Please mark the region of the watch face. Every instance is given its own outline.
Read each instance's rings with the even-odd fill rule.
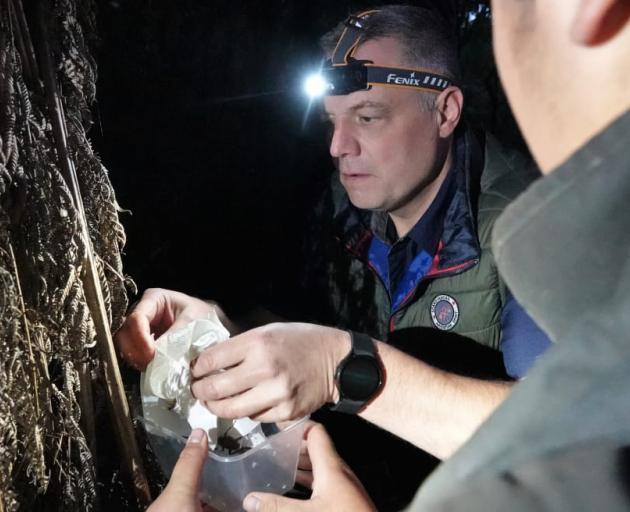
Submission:
[[[344,399],[363,401],[371,397],[376,391],[380,384],[380,370],[377,362],[374,358],[365,356],[357,356],[348,361],[344,366],[339,376],[339,382],[341,393]]]

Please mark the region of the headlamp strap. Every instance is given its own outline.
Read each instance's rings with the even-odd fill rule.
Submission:
[[[348,17],[344,23],[345,27],[338,41],[331,58],[331,62],[333,66],[344,65],[348,64],[348,59],[359,42],[364,26],[365,21],[378,10],[370,10],[357,15]]]
[[[453,82],[444,76],[428,71],[416,69],[389,68],[385,67],[373,66],[367,63],[367,74],[366,81],[368,85],[384,85],[416,88],[422,90],[430,90],[440,92],[446,89]]]
[[[442,75],[427,70],[417,69],[393,68],[372,65],[370,61],[353,59],[353,54],[359,43],[365,29],[367,19],[379,10],[370,10],[348,18],[344,21],[345,27],[327,64],[327,70],[330,74],[329,79],[330,87],[327,94],[336,95],[344,95],[356,91],[370,89],[372,85],[380,85],[393,86],[440,92],[453,84],[452,80]]]

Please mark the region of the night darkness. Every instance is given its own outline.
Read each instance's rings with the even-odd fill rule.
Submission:
[[[316,301],[303,292],[296,294],[296,285],[301,282],[306,262],[303,249],[304,235],[316,222],[314,208],[329,182],[333,167],[327,149],[326,130],[315,110],[305,119],[308,102],[302,91],[302,79],[320,64],[319,37],[351,12],[380,4],[332,0],[315,2],[268,1],[264,3],[213,1],[119,1],[98,2],[99,43],[96,55],[99,71],[95,122],[90,135],[110,175],[121,208],[131,212],[120,215],[128,237],[124,258],[125,270],[136,282],[140,291],[158,286],[220,301],[230,316],[260,303],[293,319],[308,319]],[[468,120],[487,129],[500,126],[503,143],[521,144],[498,83],[491,54],[489,18],[483,16],[460,32]],[[465,5],[477,7],[481,2],[439,1],[439,6],[451,5],[453,22],[457,24],[456,9]],[[417,460],[409,457],[408,464],[419,470]],[[128,382],[135,379],[125,370]]]
[[[230,310],[246,308],[257,302],[292,305],[292,289],[302,270],[302,234],[312,220],[313,207],[329,179],[332,167],[327,151],[325,130],[317,115],[311,115],[304,124],[307,101],[301,90],[302,77],[321,62],[317,39],[350,12],[365,7],[366,3],[343,1],[295,2],[277,0],[263,3],[214,1],[99,1],[99,45],[96,57],[99,67],[97,121],[90,134],[110,174],[121,207],[132,212],[121,214],[129,238],[124,257],[125,271],[135,279],[140,290],[157,285],[224,302]],[[477,57],[468,60],[470,69],[485,70],[479,90],[485,96],[498,88],[491,57],[488,26],[484,24],[475,44],[463,48]]]
[[[97,122],[90,133],[114,184],[120,206],[132,212],[121,215],[129,237],[124,259],[126,271],[136,280],[140,290],[153,286],[167,287],[241,306],[272,296],[282,301],[285,285],[295,279],[300,267],[300,236],[309,220],[309,213],[333,169],[326,148],[325,133],[316,115],[303,124],[307,103],[300,86],[304,74],[319,63],[317,37],[348,12],[347,2],[306,3],[274,1],[263,4],[232,2],[187,2],[105,2],[100,5],[99,19],[101,43],[97,57],[99,68]]]

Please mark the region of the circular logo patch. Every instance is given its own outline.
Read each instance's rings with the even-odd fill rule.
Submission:
[[[441,330],[451,330],[457,323],[459,316],[459,308],[455,299],[447,295],[439,295],[431,302],[431,316],[434,326]]]

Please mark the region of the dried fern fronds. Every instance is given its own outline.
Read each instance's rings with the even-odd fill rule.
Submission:
[[[86,134],[91,122],[90,107],[95,97],[96,68],[87,40],[94,36],[94,4],[84,0],[53,0],[36,3],[47,7],[49,15],[44,19],[43,40],[52,47],[53,80],[64,93],[57,99],[64,116],[67,155],[63,155],[54,132],[54,110],[47,106],[51,91],[44,86],[43,68],[37,57],[31,34],[34,22],[25,15],[21,0],[0,0],[0,373],[0,493],[3,509],[92,510],[97,502],[95,467],[84,425],[94,424],[90,380],[100,367],[101,352],[95,347],[97,327],[105,321],[107,329],[119,327],[127,304],[126,285],[131,281],[123,275],[120,254],[126,238],[118,217],[118,206],[107,173],[89,144]],[[102,291],[105,319],[96,319],[87,302],[85,282],[90,260],[95,262],[97,288]],[[65,157],[73,161],[78,194],[58,163]]]

